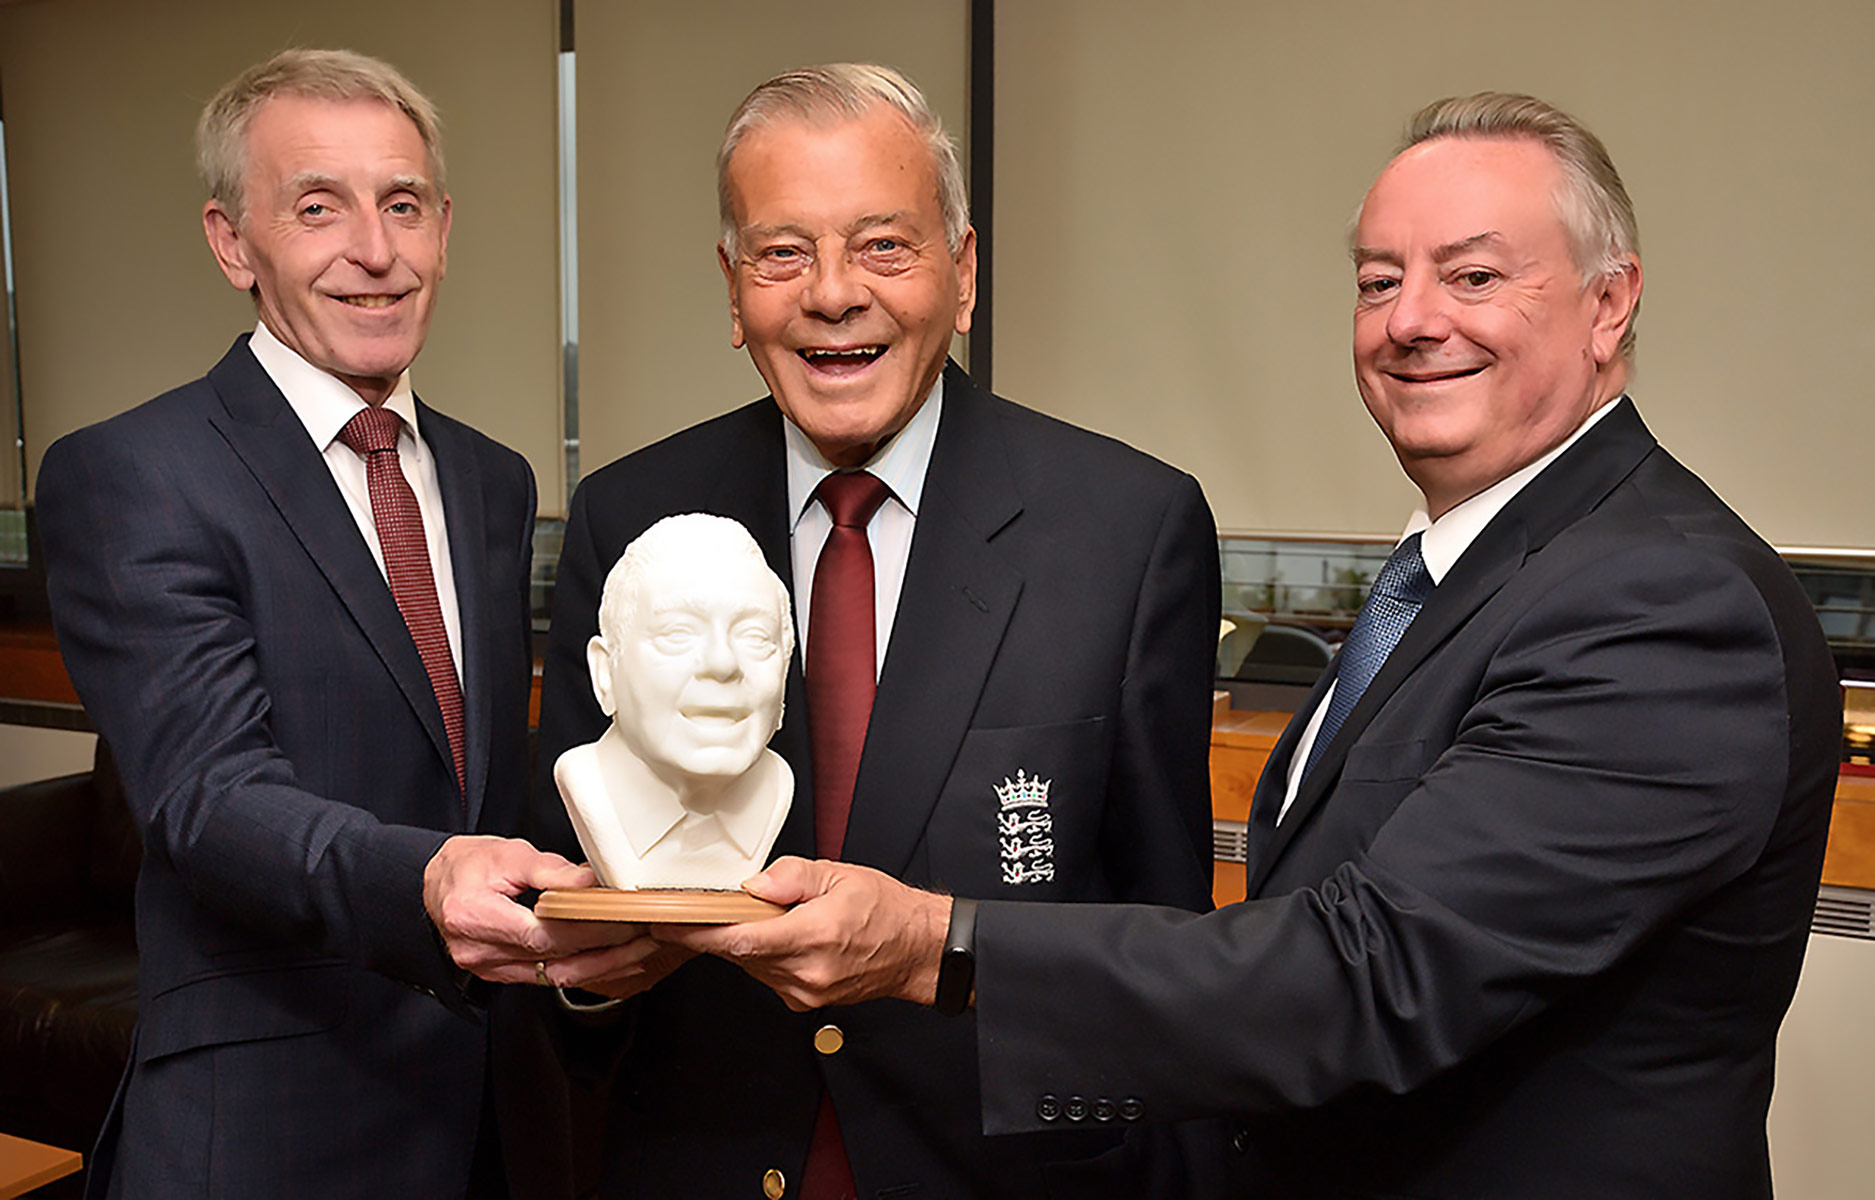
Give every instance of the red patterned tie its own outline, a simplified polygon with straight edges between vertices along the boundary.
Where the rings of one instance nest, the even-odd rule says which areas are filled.
[[[429,558],[423,522],[417,499],[402,471],[396,448],[403,421],[394,411],[370,405],[355,415],[342,429],[338,438],[364,458],[374,519],[391,591],[428,673],[449,740],[459,791],[465,793],[464,707]]]
[[[839,859],[876,686],[875,602],[872,557],[865,527],[889,492],[883,482],[867,472],[830,474],[821,481],[816,494],[834,522],[815,567],[804,672],[813,764],[817,852],[823,859]]]
[[[865,528],[889,492],[884,483],[867,472],[830,474],[822,480],[815,494],[834,522],[816,564],[812,590],[805,670],[814,784],[817,851],[821,858],[836,859],[841,855],[855,782],[876,688],[877,657],[873,560]],[[811,1139],[800,1192],[801,1200],[850,1200],[857,1192],[830,1094],[823,1091]]]

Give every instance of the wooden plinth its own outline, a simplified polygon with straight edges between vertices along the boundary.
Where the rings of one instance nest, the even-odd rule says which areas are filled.
[[[596,888],[543,891],[534,906],[536,916],[553,919],[676,924],[731,924],[777,917],[788,909],[738,891],[722,891],[703,889],[647,889],[631,890]]]
[[[82,1164],[82,1156],[75,1151],[61,1149],[6,1134],[0,1134],[0,1200],[8,1200],[78,1171]]]

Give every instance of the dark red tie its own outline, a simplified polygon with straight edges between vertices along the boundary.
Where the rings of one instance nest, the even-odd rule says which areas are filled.
[[[876,688],[877,656],[873,560],[865,528],[889,492],[884,483],[867,472],[830,474],[822,480],[815,494],[834,522],[814,570],[805,671],[813,768],[817,853],[825,860],[841,856],[856,777]],[[850,1200],[857,1192],[829,1091],[823,1091],[799,1194],[802,1200]]]
[[[404,422],[394,411],[370,405],[355,415],[342,429],[338,438],[365,459],[368,489],[381,550],[392,593],[429,676],[449,740],[459,791],[465,792],[464,706],[429,558],[422,516],[414,493],[405,477],[395,448]]]
[[[884,483],[867,472],[830,474],[822,480],[815,494],[834,522],[815,567],[804,672],[812,751],[817,855],[825,860],[840,857],[876,685],[875,599],[872,556],[865,527],[889,492]]]

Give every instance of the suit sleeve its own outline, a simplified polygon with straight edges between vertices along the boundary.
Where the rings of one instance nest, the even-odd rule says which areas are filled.
[[[171,430],[145,439],[124,428],[84,430],[50,447],[39,474],[37,509],[46,554],[48,586],[60,648],[87,711],[116,756],[146,854],[168,861],[199,904],[264,935],[443,993],[454,979],[421,903],[422,871],[447,834],[382,823],[358,807],[323,798],[306,789],[269,732],[270,697],[234,564],[245,551],[214,513],[217,496],[202,484],[199,455]]]
[[[1626,958],[1704,897],[1747,870],[1767,846],[1786,786],[1791,710],[1778,632],[1759,592],[1733,562],[1678,545],[1635,549],[1591,563],[1530,605],[1504,634],[1453,743],[1399,785],[1406,792],[1371,844],[1309,889],[1230,906],[1206,916],[1131,906],[984,905],[979,918],[977,994],[986,1131],[997,1133],[1045,1128],[1034,1110],[1042,1092],[1137,1096],[1159,1120],[1319,1106],[1363,1085],[1404,1093],[1468,1058]],[[1367,799],[1344,776],[1315,818]]]
[[[1164,904],[1201,911],[1210,909],[1213,855],[1208,761],[1211,702],[1221,595],[1219,559],[1214,521],[1195,479],[1181,475],[1165,506],[1143,575],[1129,641],[1102,838],[1103,854],[1116,897],[1129,901]]]

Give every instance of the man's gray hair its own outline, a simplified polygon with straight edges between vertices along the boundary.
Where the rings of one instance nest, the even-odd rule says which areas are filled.
[[[352,51],[297,48],[287,50],[246,70],[222,88],[203,110],[197,126],[198,170],[209,195],[238,226],[244,217],[244,181],[247,158],[246,134],[251,120],[265,102],[281,95],[339,101],[374,100],[395,107],[413,122],[427,152],[433,182],[440,193],[445,187],[439,116],[432,102],[389,63]]]
[[[1488,92],[1439,100],[1424,107],[1409,119],[1400,151],[1440,138],[1533,140],[1547,147],[1557,160],[1565,184],[1554,200],[1570,239],[1573,256],[1586,284],[1622,272],[1627,256],[1639,257],[1639,232],[1633,204],[1608,151],[1599,138],[1576,118],[1541,100],[1522,94]],[[1631,360],[1636,342],[1637,305],[1619,344],[1620,355]]]
[[[729,518],[699,512],[663,517],[633,540],[605,577],[598,612],[598,632],[609,647],[615,647],[630,630],[647,566],[675,548],[689,549],[702,544],[728,562],[740,559],[759,567],[772,583],[781,632],[781,652],[784,660],[793,654],[795,636],[788,588],[769,566],[761,549],[743,525]]]
[[[737,256],[737,231],[729,182],[729,163],[736,149],[750,133],[781,120],[795,120],[822,125],[863,118],[881,104],[900,112],[923,139],[932,156],[948,248],[953,256],[960,250],[970,222],[963,170],[956,146],[919,89],[897,70],[873,64],[835,63],[783,72],[760,85],[743,100],[729,121],[716,161],[722,250],[733,263]]]

